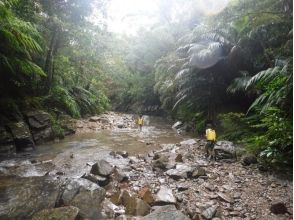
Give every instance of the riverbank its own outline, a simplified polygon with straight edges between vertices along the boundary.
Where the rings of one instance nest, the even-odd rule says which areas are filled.
[[[210,162],[205,159],[203,149],[206,141],[199,139],[184,138],[174,139],[166,125],[157,124],[161,130],[152,125],[152,120],[143,128],[143,132],[139,132],[136,126],[132,115],[111,113],[105,114],[78,121],[76,133],[80,135],[91,133],[98,135],[104,131],[109,132],[110,137],[117,134],[116,138],[104,143],[98,148],[100,138],[96,139],[88,139],[81,145],[74,147],[71,142],[67,149],[62,151],[64,146],[58,146],[62,150],[50,158],[42,154],[38,157],[33,155],[15,160],[1,161],[0,168],[1,179],[0,190],[1,197],[0,202],[0,217],[7,219],[17,218],[28,219],[42,219],[52,217],[62,219],[66,212],[69,219],[74,219],[78,217],[82,219],[228,219],[291,219],[293,210],[292,203],[292,182],[278,179],[269,172],[261,172],[257,164],[242,163],[242,161],[226,160]],[[133,153],[123,150],[127,142],[123,142],[126,137],[132,138],[132,143],[139,148],[144,148],[143,153]],[[168,136],[173,143],[161,143],[161,136]],[[111,143],[119,147],[110,149],[103,146]],[[286,208],[288,212],[281,214],[273,214],[279,212],[284,212]]]

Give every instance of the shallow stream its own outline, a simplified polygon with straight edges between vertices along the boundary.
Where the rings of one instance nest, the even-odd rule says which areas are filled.
[[[188,138],[182,135],[178,135],[175,130],[171,129],[171,124],[168,124],[165,119],[158,117],[147,117],[142,132],[137,128],[115,128],[111,130],[100,130],[96,132],[71,135],[57,142],[50,142],[36,147],[36,151],[28,154],[0,162],[0,172],[5,175],[15,175],[24,177],[33,176],[42,176],[49,172],[52,174],[58,173],[70,177],[80,177],[83,173],[88,171],[92,164],[97,160],[106,157],[112,151],[127,151],[130,155],[143,154],[160,148],[160,144],[169,144],[176,143]],[[113,163],[119,163],[120,160],[115,159]]]

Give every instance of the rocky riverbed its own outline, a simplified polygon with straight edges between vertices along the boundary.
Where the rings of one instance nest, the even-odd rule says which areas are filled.
[[[87,143],[87,147],[69,148],[51,157],[45,156],[25,155],[0,162],[0,219],[128,219],[162,220],[201,219],[292,219],[293,205],[293,187],[292,182],[275,177],[269,170],[263,171],[253,157],[245,157],[236,161],[232,158],[215,161],[208,161],[204,155],[205,140],[187,137],[174,137],[163,129],[159,131],[153,126],[147,124],[141,133],[137,130],[133,115],[110,113],[78,121],[76,133],[81,135],[96,132],[100,135],[102,130],[120,133],[116,139],[110,141],[117,145],[124,142],[125,135],[135,138],[137,145],[144,149],[140,153],[123,150],[129,148],[122,146],[110,149],[106,148],[94,148],[98,143],[93,140]],[[219,146],[233,145],[232,143],[223,141]],[[171,143],[165,142],[171,139]]]

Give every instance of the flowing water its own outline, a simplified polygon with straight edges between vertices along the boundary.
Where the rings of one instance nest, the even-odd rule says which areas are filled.
[[[0,164],[0,172],[6,175],[15,175],[24,177],[33,176],[42,176],[49,172],[50,174],[59,173],[71,177],[80,177],[84,172],[88,172],[91,165],[98,159],[104,158],[112,151],[127,151],[130,155],[143,154],[151,151],[160,148],[160,144],[177,143],[189,137],[187,137],[178,135],[165,120],[159,117],[147,117],[142,131],[139,131],[138,128],[115,128],[111,130],[101,130],[96,132],[79,134],[68,136],[64,139],[57,142],[50,142],[43,145],[37,146],[36,151],[31,154],[25,156],[3,161]],[[113,163],[120,163],[120,160],[115,159]]]

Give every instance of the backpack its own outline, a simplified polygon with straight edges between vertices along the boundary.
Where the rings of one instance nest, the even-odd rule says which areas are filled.
[[[208,129],[207,132],[207,140],[214,141],[216,140],[216,134],[215,130],[211,129]]]

